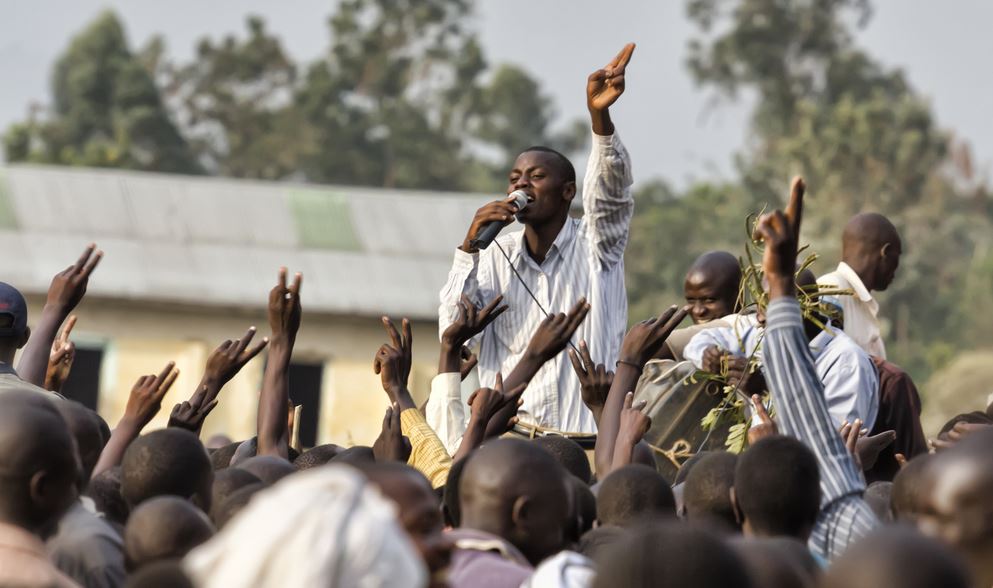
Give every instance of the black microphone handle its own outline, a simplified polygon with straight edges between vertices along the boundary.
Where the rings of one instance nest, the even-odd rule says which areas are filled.
[[[477,249],[486,249],[498,235],[505,225],[500,221],[492,221],[484,226],[482,230],[477,234],[476,238],[470,241],[470,247]]]

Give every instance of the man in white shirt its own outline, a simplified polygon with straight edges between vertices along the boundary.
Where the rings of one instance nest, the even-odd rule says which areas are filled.
[[[583,218],[570,218],[569,209],[577,190],[573,165],[561,154],[541,146],[523,151],[510,172],[506,194],[522,189],[528,195],[528,205],[520,211],[507,199],[489,203],[477,212],[462,245],[456,250],[453,266],[440,294],[439,329],[442,334],[458,314],[458,303],[464,294],[478,308],[502,294],[510,309],[481,333],[478,368],[481,386],[493,388],[497,372],[507,375],[521,362],[538,362],[526,352],[531,336],[546,316],[539,305],[550,314],[565,313],[584,297],[589,305],[588,319],[580,326],[573,341],[586,340],[597,362],[613,366],[628,322],[623,257],[633,213],[632,180],[629,157],[614,129],[608,110],[624,91],[625,70],[635,46],[630,43],[605,67],[588,76],[587,102],[592,124],[592,149],[583,188]],[[521,422],[567,432],[592,433],[597,430],[592,414],[581,401],[580,386],[568,359],[560,353],[542,365],[529,383],[519,415]],[[470,244],[485,224],[495,221],[511,224],[515,218],[524,225],[524,230],[503,235],[482,252]]]
[[[885,291],[893,281],[902,251],[901,239],[895,227],[886,217],[876,213],[864,213],[854,216],[847,224],[843,233],[841,262],[836,270],[819,278],[817,283],[823,287],[851,290],[853,295],[824,296],[823,300],[834,304],[840,308],[843,314],[843,331],[870,355],[886,360],[886,350],[881,336],[878,315],[879,305],[870,292]]]

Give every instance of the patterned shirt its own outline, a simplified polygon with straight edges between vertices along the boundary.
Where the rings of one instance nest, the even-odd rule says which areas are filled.
[[[593,135],[593,145],[583,187],[583,219],[568,218],[541,265],[537,264],[526,251],[523,230],[499,237],[488,249],[472,254],[457,249],[448,279],[440,294],[439,333],[443,332],[457,316],[457,302],[463,293],[479,307],[501,294],[510,308],[481,334],[478,368],[481,386],[494,387],[497,371],[507,376],[521,359],[530,339],[545,316],[514,275],[500,248],[548,313],[567,313],[584,295],[592,308],[572,341],[587,340],[593,360],[613,368],[627,324],[627,308],[623,257],[634,207],[629,155],[616,134],[609,136]],[[596,432],[593,416],[582,402],[579,382],[564,352],[546,363],[531,381],[523,397],[524,403],[519,413],[521,421],[570,432]]]
[[[804,333],[802,316],[796,299],[781,298],[772,301],[768,306],[764,353],[765,374],[778,414],[777,421],[781,432],[805,443],[816,455],[820,475],[821,509],[808,544],[814,553],[829,560],[843,553],[848,546],[874,529],[879,521],[862,497],[865,483],[859,468],[845,446],[833,422],[824,397],[824,389],[814,367],[814,361]]]

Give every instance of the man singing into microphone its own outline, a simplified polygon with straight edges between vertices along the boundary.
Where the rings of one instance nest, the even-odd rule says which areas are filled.
[[[627,324],[627,309],[623,258],[633,211],[631,161],[613,126],[608,110],[625,90],[625,69],[636,46],[628,44],[607,66],[588,76],[587,102],[592,124],[592,148],[583,187],[584,216],[578,220],[569,216],[570,205],[577,192],[574,166],[562,154],[544,147],[532,147],[520,154],[508,176],[507,194],[520,190],[527,194],[527,205],[519,212],[510,199],[493,201],[478,210],[461,245],[456,251],[453,266],[440,296],[439,325],[442,334],[455,318],[462,294],[480,307],[502,294],[509,309],[482,332],[478,362],[480,384],[493,388],[498,371],[507,376],[524,357],[530,338],[545,317],[541,307],[551,314],[567,312],[584,296],[590,305],[589,314],[573,338],[574,345],[585,339],[596,362],[614,366]],[[518,414],[522,424],[537,425],[546,431],[589,434],[597,431],[593,416],[583,403],[578,380],[564,352],[547,362],[530,381]],[[516,218],[525,228],[502,236],[483,251],[473,247],[472,240],[493,220],[509,225]]]

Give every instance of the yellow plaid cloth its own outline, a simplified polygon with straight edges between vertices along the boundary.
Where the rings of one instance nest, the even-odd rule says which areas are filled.
[[[452,459],[436,432],[429,426],[421,410],[414,408],[408,408],[401,413],[401,425],[403,434],[408,437],[411,443],[412,449],[408,464],[423,473],[431,483],[433,488],[441,487],[446,483],[448,474],[452,464]]]

